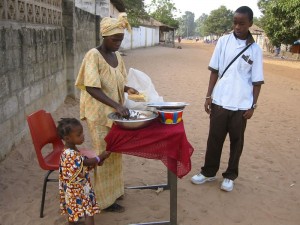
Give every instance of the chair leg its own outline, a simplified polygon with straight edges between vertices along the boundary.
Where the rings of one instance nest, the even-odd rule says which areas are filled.
[[[55,170],[49,170],[46,175],[44,179],[43,188],[42,198],[40,212],[40,218],[43,218],[44,205],[46,192],[47,182],[50,180],[48,179],[49,175]]]

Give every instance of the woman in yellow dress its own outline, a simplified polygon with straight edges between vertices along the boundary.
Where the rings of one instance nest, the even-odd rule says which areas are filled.
[[[138,91],[130,87],[125,86],[127,73],[124,62],[118,50],[124,37],[124,31],[126,28],[130,31],[130,27],[125,13],[121,13],[117,19],[107,17],[103,18],[100,24],[100,31],[103,38],[103,43],[99,46],[88,51],[85,56],[82,63],[75,85],[81,89],[80,104],[80,119],[86,120],[93,142],[93,147],[97,155],[102,153],[107,148],[104,139],[110,130],[112,123],[107,117],[110,112],[117,112],[124,117],[129,116],[129,110],[123,106],[124,98],[124,92],[131,94],[138,94]],[[124,185],[122,169],[122,154],[112,153],[110,157],[102,167],[96,167],[94,173],[94,189],[101,209],[114,212],[124,212],[124,207],[116,203],[117,199],[124,195]]]

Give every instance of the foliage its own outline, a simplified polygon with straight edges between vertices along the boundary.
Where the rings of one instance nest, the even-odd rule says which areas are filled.
[[[179,23],[178,28],[176,31],[176,35],[179,36],[185,36],[186,27],[184,19],[181,17],[179,18],[178,19],[178,25]]]
[[[220,36],[229,31],[232,29],[232,26],[233,12],[225,7],[226,6],[221,6],[221,7],[215,10],[211,11],[210,15],[207,18],[204,22],[204,31],[205,33],[215,35]]]
[[[174,3],[170,0],[152,0],[150,7],[154,9],[154,11],[150,13],[150,16],[154,18],[155,20],[159,21],[164,24],[175,28],[178,28],[179,22],[175,17],[174,15],[177,11],[177,8],[176,8]]]
[[[130,26],[136,27],[140,25],[140,21],[149,19],[149,16],[145,9],[145,7],[144,0],[124,0],[125,7],[129,22],[132,25]]]
[[[300,37],[300,0],[260,0],[258,5],[263,14],[262,21],[263,26],[262,26],[270,40],[272,45],[277,46],[281,44],[291,44]]]
[[[259,8],[262,13],[265,14],[265,11],[268,4],[270,0],[259,0],[257,5],[258,5]]]
[[[177,33],[177,35],[187,37],[193,36],[195,33],[195,24],[194,20],[195,16],[194,13],[190,12],[191,11],[186,11],[184,15],[180,18],[179,19],[179,27]]]
[[[203,37],[209,35],[209,33],[206,33],[205,30],[204,23],[208,17],[208,15],[204,13],[195,21],[196,28],[195,29],[195,33],[201,37]]]
[[[254,24],[261,28],[263,27],[262,22],[263,21],[259,18],[255,17],[253,17],[253,24]]]

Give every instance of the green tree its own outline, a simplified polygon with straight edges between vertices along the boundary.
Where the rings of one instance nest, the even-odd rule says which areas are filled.
[[[177,33],[177,35],[185,37],[193,36],[195,33],[195,24],[194,20],[195,16],[194,13],[190,12],[191,11],[186,11],[184,15],[178,19],[179,23],[179,27]]]
[[[258,5],[263,14],[262,21],[262,26],[270,40],[270,41],[273,46],[277,46],[281,44],[291,44],[300,37],[300,0],[260,0]]]
[[[144,0],[124,0],[125,7],[129,22],[132,25],[130,26],[136,27],[140,25],[140,21],[143,20],[149,19],[149,16],[145,9],[145,7]]]
[[[253,23],[259,27],[262,28],[263,27],[262,22],[263,21],[259,18],[255,17],[253,17]]]
[[[181,17],[179,18],[178,19],[178,25],[179,23],[178,28],[176,31],[176,35],[179,36],[183,37],[185,33],[186,29],[186,24],[183,18]]]
[[[210,15],[207,18],[204,22],[204,31],[205,33],[215,35],[220,36],[229,31],[232,29],[232,26],[233,12],[225,7],[226,6],[221,6],[221,7],[215,10],[211,11]]]
[[[205,28],[204,23],[208,17],[208,15],[204,13],[195,21],[196,28],[195,26],[195,33],[201,37],[203,37],[208,35],[210,34],[205,32]]]
[[[164,24],[168,25],[175,28],[178,28],[179,22],[175,17],[175,13],[178,11],[174,3],[170,0],[152,0],[152,1],[149,8],[154,9],[150,14],[150,16]]]
[[[259,0],[257,4],[261,12],[264,14],[267,6],[270,0]]]

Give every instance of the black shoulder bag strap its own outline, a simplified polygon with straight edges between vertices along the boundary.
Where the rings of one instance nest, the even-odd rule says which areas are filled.
[[[227,70],[237,58],[251,46],[253,42],[249,44],[237,55],[236,56],[228,65],[225,69],[221,76],[220,75],[220,79],[221,79]]]

